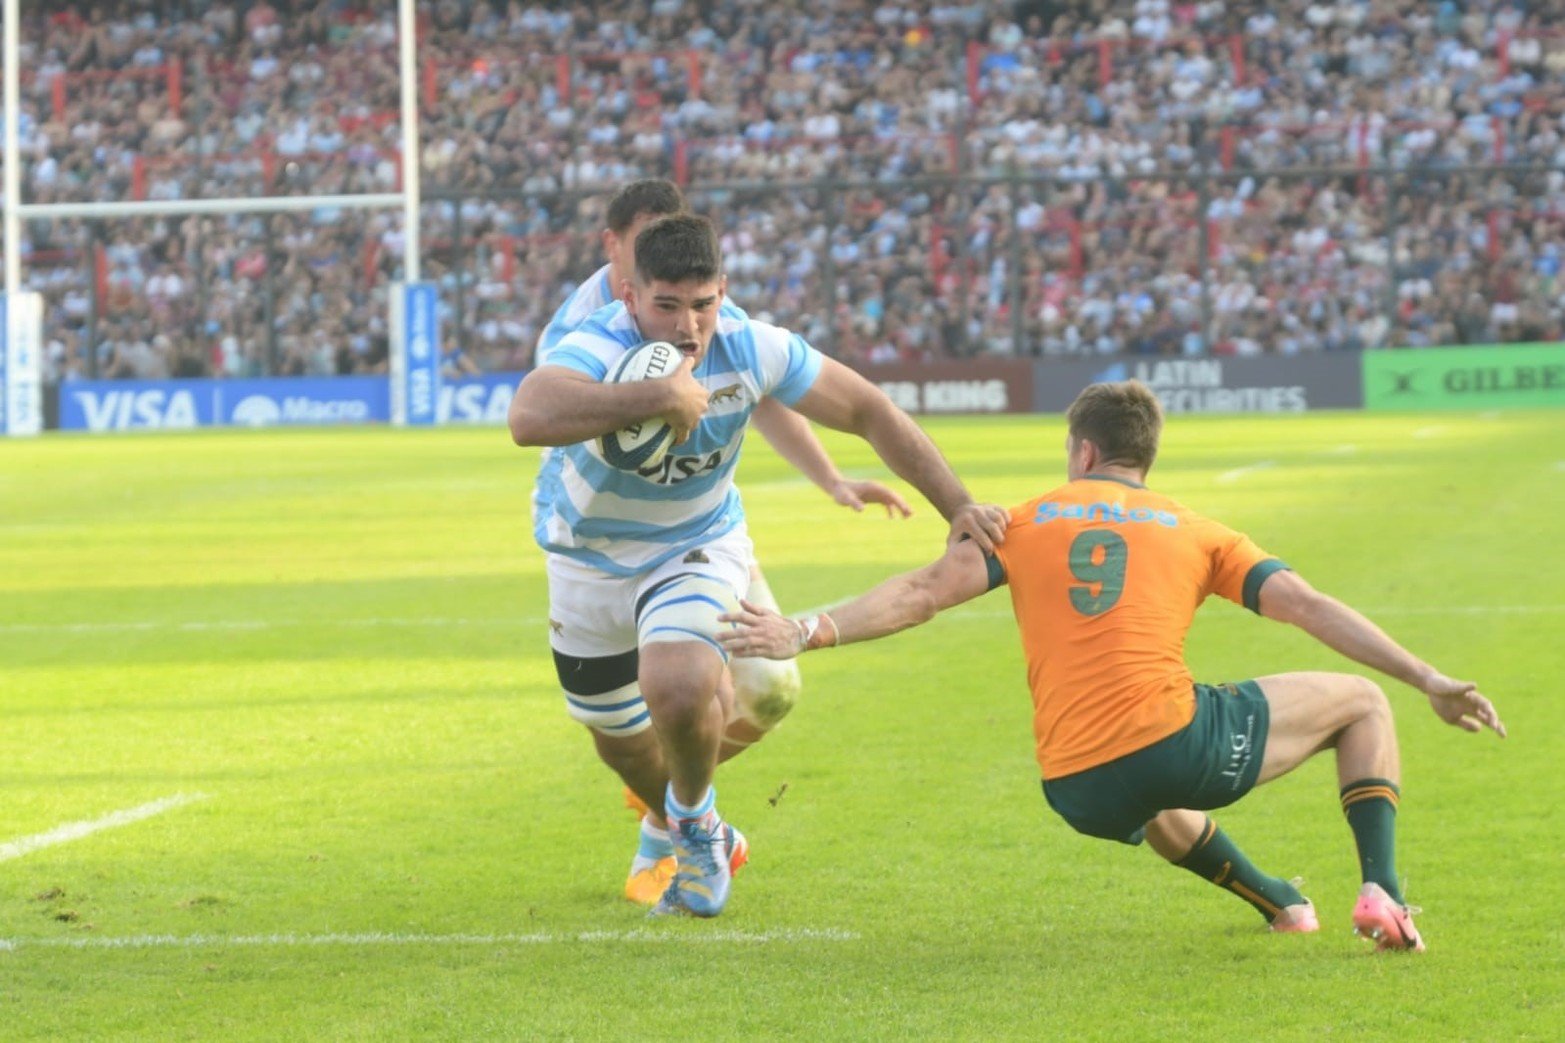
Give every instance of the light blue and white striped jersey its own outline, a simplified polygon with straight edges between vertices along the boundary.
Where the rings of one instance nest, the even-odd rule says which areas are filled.
[[[741,309],[724,301],[710,345],[693,376],[712,392],[708,410],[686,442],[672,448],[661,462],[634,474],[611,467],[599,454],[594,440],[557,448],[545,462],[534,497],[535,539],[546,551],[566,555],[612,575],[637,575],[727,532],[743,521],[743,510],[732,480],[750,414],[761,397],[769,395],[790,406],[806,393],[821,372],[822,355],[793,332],[749,318]],[[568,367],[601,381],[621,355],[645,340],[623,302],[615,302],[592,314],[576,331],[562,337],[547,354],[547,364]]]
[[[534,366],[545,364],[548,355],[564,336],[577,329],[591,314],[616,300],[609,278],[610,266],[606,264],[581,283],[559,307],[543,331],[535,348]]]

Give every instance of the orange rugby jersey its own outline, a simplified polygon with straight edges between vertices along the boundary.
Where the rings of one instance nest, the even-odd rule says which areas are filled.
[[[1192,677],[1183,657],[1185,636],[1202,601],[1213,592],[1255,610],[1262,581],[1286,565],[1262,552],[1248,537],[1194,513],[1173,500],[1125,480],[1090,475],[1013,509],[999,560],[1005,571],[1028,663],[1038,761],[1047,780],[1073,774],[1146,747],[1184,727],[1194,716]]]

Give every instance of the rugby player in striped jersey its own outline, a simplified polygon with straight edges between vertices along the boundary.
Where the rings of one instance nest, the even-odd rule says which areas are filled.
[[[975,503],[929,437],[876,386],[812,347],[797,334],[722,306],[726,286],[717,236],[708,220],[688,213],[654,220],[634,239],[634,265],[620,300],[594,313],[560,341],[520,385],[510,412],[510,430],[517,444],[558,447],[557,465],[541,473],[535,504],[535,538],[545,552],[550,588],[551,643],[571,711],[599,734],[641,727],[652,734],[645,760],[620,776],[653,807],[662,804],[676,858],[676,872],[653,913],[716,916],[727,904],[732,868],[746,857],[745,839],[718,815],[712,783],[733,701],[719,616],[739,609],[753,555],[733,474],[752,413],[769,397],[816,422],[863,437],[892,471],[914,486],[951,523],[951,539],[969,537],[988,552],[1003,538],[1004,511]],[[674,427],[677,441],[663,462],[638,473],[615,469],[599,456],[592,441],[603,433],[658,417]],[[602,382],[623,353],[648,340],[667,340],[685,356],[671,377],[632,383]]]

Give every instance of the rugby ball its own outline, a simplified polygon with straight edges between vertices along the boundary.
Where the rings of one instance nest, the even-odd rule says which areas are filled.
[[[597,447],[605,462],[618,469],[636,471],[655,465],[663,459],[673,442],[673,427],[660,418],[652,417],[607,433],[597,438]],[[672,344],[662,341],[649,341],[629,350],[617,361],[604,378],[606,383],[624,383],[668,377],[676,371],[682,360],[681,353]]]

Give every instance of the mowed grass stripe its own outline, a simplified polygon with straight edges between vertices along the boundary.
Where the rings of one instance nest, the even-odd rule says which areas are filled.
[[[331,946],[356,947],[405,946],[474,946],[521,947],[525,946],[650,944],[759,945],[781,943],[857,941],[861,936],[854,932],[827,928],[787,928],[756,933],[718,928],[697,933],[675,934],[650,930],[590,931],[572,933],[488,934],[445,934],[333,933],[314,935],[282,934],[252,935],[147,935],[126,937],[33,939],[24,941],[0,938],[0,950],[13,951],[25,947],[119,950],[270,947],[290,948]]]

